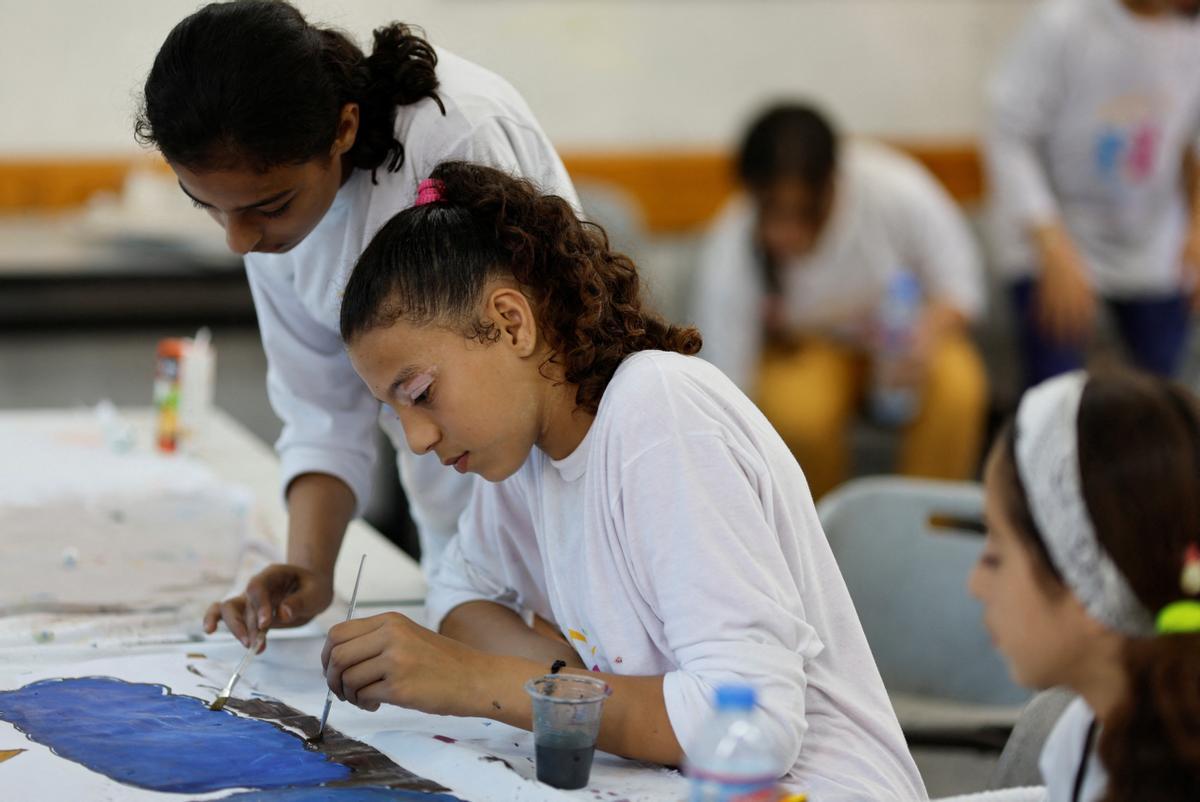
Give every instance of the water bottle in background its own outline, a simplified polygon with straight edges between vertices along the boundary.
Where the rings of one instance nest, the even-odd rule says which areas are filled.
[[[899,271],[892,276],[878,312],[876,349],[872,356],[872,382],[871,405],[873,417],[880,423],[891,426],[901,426],[910,422],[917,413],[919,401],[918,388],[912,385],[902,374],[902,366],[908,358],[914,342],[914,335],[922,310],[922,290],[915,276],[908,271]]]
[[[771,743],[761,723],[762,713],[756,709],[756,694],[754,688],[744,685],[724,685],[716,690],[716,709],[706,722],[688,755],[686,771],[690,784],[690,802],[775,802],[778,796],[778,779],[787,767],[781,766],[775,745]]]

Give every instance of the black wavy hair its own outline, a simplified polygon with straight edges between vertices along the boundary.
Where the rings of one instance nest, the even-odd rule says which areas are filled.
[[[561,366],[566,382],[577,386],[576,404],[594,414],[606,387],[624,358],[638,351],[654,349],[696,354],[702,342],[698,330],[669,324],[645,306],[637,267],[627,256],[612,251],[602,228],[579,219],[571,205],[561,197],[543,194],[530,183],[493,168],[459,161],[440,164],[431,175],[439,184],[440,200],[403,210],[382,227],[360,257],[345,289],[339,318],[342,338],[349,345],[368,331],[404,320],[420,325],[440,324],[483,342],[494,341],[501,333],[479,315],[489,281],[497,277],[514,279],[529,299],[541,333],[552,351],[547,360]]]
[[[838,161],[838,136],[828,118],[814,106],[798,103],[780,103],[765,110],[752,122],[742,140],[737,159],[738,177],[752,189],[761,189],[780,178],[797,178],[814,191],[823,189],[833,176]]]
[[[280,165],[299,164],[328,154],[335,138],[342,108],[349,103],[359,104],[360,123],[356,141],[346,157],[350,166],[373,171],[382,166],[396,172],[404,162],[404,147],[394,134],[396,107],[430,99],[445,113],[437,92],[436,53],[429,43],[408,26],[397,21],[373,31],[374,47],[369,57],[343,32],[311,25],[295,7],[281,0],[237,0],[206,5],[177,24],[161,46],[145,84],[142,102],[135,124],[135,136],[141,144],[157,147],[167,160],[198,170],[248,166],[261,172]]]

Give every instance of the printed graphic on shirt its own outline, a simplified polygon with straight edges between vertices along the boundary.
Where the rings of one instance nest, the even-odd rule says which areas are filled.
[[[1164,100],[1151,95],[1134,94],[1121,96],[1102,107],[1098,113],[1098,129],[1093,146],[1093,162],[1098,175],[1115,190],[1137,186],[1151,179],[1159,163],[1163,135],[1160,110]]]

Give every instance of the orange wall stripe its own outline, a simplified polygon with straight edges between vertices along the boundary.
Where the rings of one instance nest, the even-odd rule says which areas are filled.
[[[595,181],[621,189],[638,203],[647,228],[654,233],[686,233],[704,227],[736,188],[729,155],[715,151],[644,151],[624,153],[565,153],[564,162],[576,181]],[[125,157],[0,159],[0,213],[44,213],[79,208],[97,191],[119,191],[126,174],[136,165],[163,165],[157,157]],[[924,163],[961,205],[977,203],[985,193],[978,147],[970,141],[932,142],[900,142],[891,142]]]

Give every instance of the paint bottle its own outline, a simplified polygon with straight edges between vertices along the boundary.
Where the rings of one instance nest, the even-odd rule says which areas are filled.
[[[159,450],[166,453],[193,450],[201,438],[212,403],[215,368],[215,351],[211,344],[211,334],[207,328],[201,328],[194,338],[167,338],[160,341],[157,348],[154,388],[154,403],[156,411],[156,428],[155,441]]]
[[[787,767],[782,765],[775,746],[768,738],[767,729],[763,726],[754,688],[744,685],[724,685],[716,689],[716,709],[701,729],[688,753],[686,769],[690,787],[690,802],[775,802],[778,796],[778,780]]]

